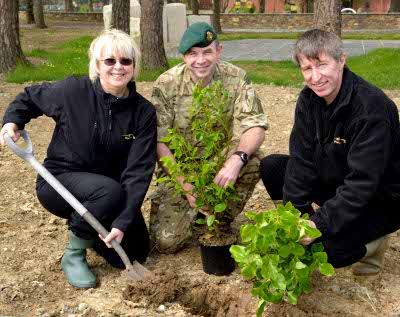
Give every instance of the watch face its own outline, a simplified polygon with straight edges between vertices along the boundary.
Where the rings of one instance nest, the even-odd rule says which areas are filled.
[[[242,151],[236,151],[234,154],[238,155],[242,161],[242,162],[246,164],[248,161],[248,154]]]

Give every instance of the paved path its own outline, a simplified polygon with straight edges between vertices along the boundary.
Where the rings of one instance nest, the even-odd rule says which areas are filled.
[[[239,40],[222,42],[223,50],[222,59],[227,61],[234,60],[270,60],[274,61],[285,60],[289,60],[292,58],[293,46],[296,40],[280,39],[248,39],[246,40]],[[344,40],[345,50],[349,56],[362,55],[374,49],[383,47],[392,48],[400,48],[400,40]],[[166,51],[169,57],[180,57],[179,53],[174,48]]]
[[[227,41],[222,43],[224,50],[222,56],[222,60],[272,60],[276,61],[281,60],[287,60],[291,59],[295,40],[277,39],[247,39],[249,40]],[[383,47],[392,48],[400,48],[400,41],[392,40],[344,40],[345,50],[349,56],[362,55],[374,49]]]

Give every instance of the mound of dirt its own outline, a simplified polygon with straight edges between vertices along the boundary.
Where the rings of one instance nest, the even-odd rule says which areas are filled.
[[[245,311],[253,312],[255,308],[254,300],[249,295],[249,285],[245,288],[230,283],[228,279],[222,278],[217,282],[205,274],[202,274],[195,279],[190,279],[186,273],[180,275],[169,268],[156,270],[153,277],[128,286],[123,293],[124,298],[134,302],[138,302],[144,298],[150,305],[158,306],[166,303],[177,302],[187,309],[190,313],[202,316],[227,316],[231,317],[246,316]]]

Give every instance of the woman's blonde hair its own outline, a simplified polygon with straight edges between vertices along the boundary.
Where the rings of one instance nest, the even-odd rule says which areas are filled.
[[[97,71],[97,63],[102,57],[115,56],[119,54],[123,55],[126,58],[130,58],[133,60],[134,70],[133,80],[139,75],[140,56],[140,52],[134,40],[126,33],[120,30],[114,29],[110,29],[102,32],[97,38],[92,41],[88,52],[90,61],[89,64],[89,76],[92,81],[95,81],[99,75]]]

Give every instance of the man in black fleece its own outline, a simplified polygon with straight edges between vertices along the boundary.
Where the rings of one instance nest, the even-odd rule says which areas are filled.
[[[397,107],[380,89],[367,82],[352,72],[346,65],[346,57],[341,39],[329,32],[316,29],[305,32],[295,44],[294,58],[304,78],[306,86],[301,92],[296,105],[294,125],[290,136],[289,155],[270,155],[263,159],[261,166],[261,174],[263,181],[272,200],[289,201],[302,212],[310,214],[310,224],[322,231],[322,237],[318,240],[323,242],[330,263],[337,267],[347,266],[357,262],[353,267],[353,273],[360,275],[376,274],[380,271],[385,250],[388,244],[387,235],[400,228],[400,166],[399,119]],[[313,244],[314,240],[306,237],[299,241],[304,245]]]

